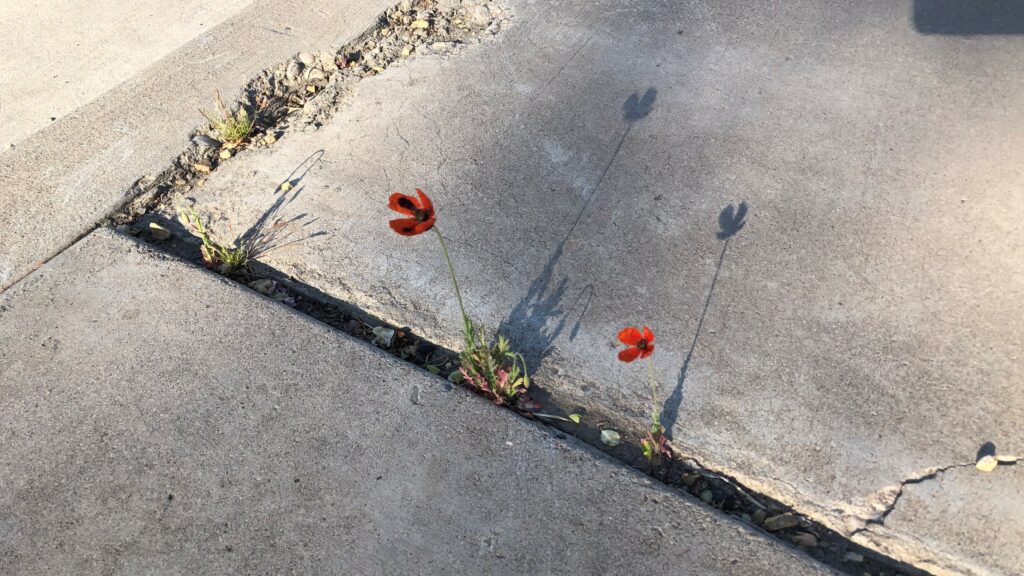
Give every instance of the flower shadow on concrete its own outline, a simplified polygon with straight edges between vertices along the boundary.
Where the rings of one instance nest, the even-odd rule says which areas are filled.
[[[662,414],[662,423],[667,431],[667,436],[672,439],[673,429],[678,417],[678,413],[684,397],[686,376],[708,311],[731,238],[745,226],[748,209],[746,202],[740,202],[739,207],[734,207],[731,203],[721,211],[718,218],[719,230],[715,236],[723,243],[713,279],[708,291],[700,318],[692,341],[679,374],[676,385],[672,393],[663,405]]]
[[[608,160],[564,236],[550,256],[540,274],[532,281],[528,290],[499,327],[498,332],[517,340],[517,344],[532,370],[537,370],[551,352],[554,343],[564,331],[569,320],[564,303],[570,279],[563,275],[557,278],[555,270],[566,250],[568,242],[586,214],[588,207],[601,190],[601,186],[615,163],[634,125],[645,118],[652,112],[657,96],[657,90],[651,87],[642,94],[635,92],[624,101],[622,108],[623,129]],[[579,331],[582,319],[595,295],[594,286],[587,284],[576,296],[567,310],[574,311],[579,308],[575,323],[570,333],[570,339],[575,338]]]

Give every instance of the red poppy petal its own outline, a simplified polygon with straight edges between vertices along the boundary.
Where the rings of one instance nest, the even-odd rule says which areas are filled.
[[[429,230],[434,226],[435,222],[435,218],[432,217],[427,220],[423,222],[419,222],[415,227],[415,234],[419,234],[425,232]]]
[[[631,347],[623,350],[619,352],[618,357],[619,360],[625,362],[631,362],[637,359],[637,357],[641,354],[641,350],[639,348]]]
[[[418,234],[416,228],[420,223],[414,218],[408,218],[404,219],[394,219],[389,222],[389,226],[396,232],[401,235],[408,236],[412,236]]]
[[[652,331],[646,326],[644,326],[643,331],[643,338],[647,340],[648,344],[654,342],[655,337]]]
[[[646,348],[641,351],[641,358],[646,358],[652,354],[655,348],[653,344],[649,344]]]
[[[399,213],[411,216],[413,215],[417,204],[416,199],[410,196],[396,192],[389,197],[389,208]]]
[[[432,215],[434,210],[432,202],[430,198],[421,190],[417,188],[416,191],[419,197],[420,203],[420,208],[425,211]]]
[[[627,327],[620,331],[618,335],[620,342],[629,346],[635,346],[641,338],[640,331],[634,327]]]

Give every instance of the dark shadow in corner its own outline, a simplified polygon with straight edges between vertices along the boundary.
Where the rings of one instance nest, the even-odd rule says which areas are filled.
[[[532,282],[528,290],[497,329],[498,333],[507,336],[522,355],[532,371],[536,370],[550,354],[554,342],[564,331],[567,322],[566,311],[561,306],[570,282],[567,277],[555,278],[555,269],[565,251],[568,241],[583,218],[589,206],[600,190],[602,184],[615,162],[633,126],[651,113],[657,94],[656,88],[649,88],[642,96],[636,91],[626,99],[622,108],[625,127],[600,175],[562,239],[549,257],[542,271]],[[594,296],[594,285],[586,285],[574,301],[570,311],[583,301],[583,306],[574,324],[570,337],[575,338],[579,331],[582,319]]]
[[[684,398],[685,385],[688,369],[704,323],[731,238],[743,228],[746,222],[746,216],[748,209],[746,202],[741,202],[736,209],[731,203],[719,213],[719,230],[715,237],[724,241],[716,267],[715,273],[706,297],[705,302],[692,342],[680,371],[675,388],[670,396],[665,400],[661,413],[661,422],[665,429],[667,438],[672,438],[674,425],[676,424],[680,407]]]
[[[913,0],[913,22],[916,30],[923,34],[954,35],[1011,35],[1024,33],[1024,1],[1018,0]]]

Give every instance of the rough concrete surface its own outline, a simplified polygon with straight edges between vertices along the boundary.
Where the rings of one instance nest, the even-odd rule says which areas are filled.
[[[555,574],[831,574],[805,556],[708,509],[589,449],[424,372],[214,275],[151,251],[102,229],[88,236],[0,297],[0,574]]]
[[[886,520],[886,525],[897,531],[906,529],[913,530],[926,542],[942,542],[964,556],[975,558],[982,565],[1003,566],[1006,574],[1020,574],[1022,566],[1008,563],[1006,550],[1015,550],[1024,540],[1024,531],[1020,519],[1020,502],[1024,501],[1024,483],[1020,480],[1024,472],[1019,464],[1015,467],[1001,467],[989,474],[980,473],[971,465],[940,473],[934,480],[906,486],[896,506]],[[982,524],[992,527],[979,535],[978,526]]]
[[[924,34],[915,29],[911,2],[662,2],[565,2],[513,2],[514,23],[489,43],[448,59],[420,58],[363,83],[348,109],[320,132],[291,137],[272,151],[249,151],[215,174],[194,197],[219,230],[243,230],[273,204],[278,184],[319,149],[323,160],[306,175],[284,214],[307,214],[326,235],[266,256],[267,263],[315,288],[450,345],[458,345],[458,312],[434,237],[401,238],[387,229],[389,193],[421,187],[433,196],[473,317],[508,334],[538,372],[536,380],[559,397],[642,423],[649,411],[644,367],[617,362],[615,334],[625,325],[651,325],[658,338],[653,359],[665,393],[664,419],[677,446],[847,533],[937,572],[1019,574],[1024,550],[1000,544],[1024,523],[1024,500],[998,501],[1009,511],[1004,524],[976,515],[948,518],[963,501],[986,507],[998,495],[975,488],[968,469],[945,480],[958,486],[959,504],[937,494],[927,515],[906,516],[893,526],[865,522],[880,519],[899,481],[929,469],[971,461],[979,446],[990,440],[1011,453],[1024,452],[1020,301],[1024,293],[1024,169],[1024,76],[1013,73],[1024,53],[1024,37]],[[1019,491],[1024,479],[1019,469],[1006,471],[1003,480]],[[741,227],[735,216],[740,201],[748,207]]]
[[[0,145],[3,150],[100,95],[249,5],[252,0],[231,0],[212,3],[199,0],[180,0],[158,3],[141,0],[39,0],[35,1],[14,0],[0,4],[0,124],[3,128]]]
[[[0,291],[83,234],[123,202],[125,193],[141,178],[158,174],[187,146],[190,132],[205,122],[197,109],[213,109],[216,90],[229,99],[262,70],[276,65],[300,51],[339,46],[371,26],[379,13],[391,3],[385,0],[257,0],[241,12],[188,42],[122,82],[122,75],[108,73],[99,55],[93,73],[76,84],[100,95],[8,149],[0,150],[0,188],[4,194],[0,209]],[[68,61],[87,58],[97,42],[109,52],[118,47],[131,52],[140,40],[130,33],[120,33],[102,41],[78,42],[75,33],[46,40],[47,47],[69,53]],[[7,7],[20,17],[9,26],[28,36],[43,36],[55,17]],[[75,30],[86,30],[79,20],[96,20],[95,3],[67,4],[63,16]],[[21,68],[36,65],[31,59],[14,57],[15,65],[5,65],[3,83],[33,78],[35,73]],[[174,27],[164,6],[131,20],[141,27]],[[67,94],[59,83],[66,73],[57,68],[56,77],[33,89],[49,94]],[[133,68],[156,56],[161,42],[151,42]],[[210,10],[216,14],[237,2],[228,2]],[[20,94],[17,106],[34,106]],[[177,0],[172,7],[184,8],[190,4]],[[175,35],[180,39],[194,29],[188,28]],[[60,98],[65,103],[77,101],[72,95]]]

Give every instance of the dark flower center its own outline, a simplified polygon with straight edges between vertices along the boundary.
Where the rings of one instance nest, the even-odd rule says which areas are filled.
[[[397,202],[400,207],[409,210],[415,210],[415,205],[410,199],[405,197],[400,197]]]
[[[642,338],[637,342],[636,347],[641,350],[646,350],[648,345],[648,340]]]
[[[425,210],[415,209],[413,215],[415,219],[419,222],[423,222],[429,219],[429,211]]]

